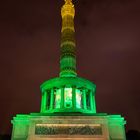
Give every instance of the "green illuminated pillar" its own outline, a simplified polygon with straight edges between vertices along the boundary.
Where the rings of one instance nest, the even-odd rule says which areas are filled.
[[[96,113],[96,108],[95,95],[95,90],[93,90],[93,98],[94,110]]]
[[[83,89],[83,99],[82,97],[83,103],[83,108],[86,109],[87,109],[86,102],[86,91],[87,90]]]
[[[44,92],[42,93],[41,106],[41,112],[43,112],[44,100],[43,102],[44,98]]]
[[[64,108],[64,89],[66,88],[62,87],[61,88],[61,108]]]
[[[44,103],[43,102],[44,106],[44,109],[43,109],[45,112],[47,105],[46,107],[47,101],[46,103],[47,99],[47,92],[45,90],[44,95],[44,101],[43,99]]]
[[[90,96],[90,102],[91,110],[94,110],[94,104],[93,97],[93,93],[90,89],[90,94],[89,92]]]
[[[41,107],[41,112],[44,112],[46,109],[46,95],[47,95],[46,91],[44,91],[42,96],[42,100],[41,104],[42,102]]]
[[[72,103],[74,110],[76,107],[76,87],[72,87]]]
[[[49,94],[47,90],[46,92],[46,102],[45,107],[46,105],[46,110],[48,110],[50,106],[50,103],[48,97],[49,99],[49,95],[47,94]]]
[[[50,104],[50,109],[53,109],[54,99],[54,89],[52,87],[51,91]]]

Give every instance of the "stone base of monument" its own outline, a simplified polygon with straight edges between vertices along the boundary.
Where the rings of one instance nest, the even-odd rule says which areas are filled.
[[[13,124],[13,129],[12,140],[125,140],[125,135],[124,126],[125,122],[123,118],[119,115],[96,114],[94,114],[89,116],[87,115],[78,116],[80,115],[74,116],[51,116],[39,114],[35,114],[25,115],[17,115],[12,122]]]

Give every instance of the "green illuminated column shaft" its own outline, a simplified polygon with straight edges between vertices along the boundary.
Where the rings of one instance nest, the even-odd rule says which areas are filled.
[[[75,47],[76,47],[75,43],[75,39],[74,21],[75,11],[73,3],[72,5],[72,0],[65,0],[65,4],[62,7],[61,11],[62,21],[61,38],[61,49],[60,66],[60,76],[63,77],[75,77],[77,75],[76,72],[76,62]]]

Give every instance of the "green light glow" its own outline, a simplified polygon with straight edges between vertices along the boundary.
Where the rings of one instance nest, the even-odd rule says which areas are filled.
[[[96,85],[85,79],[77,77],[59,77],[57,78],[51,79],[45,82],[41,85],[42,96],[41,113],[46,113],[65,112],[72,112],[91,113],[96,113],[95,98]]]

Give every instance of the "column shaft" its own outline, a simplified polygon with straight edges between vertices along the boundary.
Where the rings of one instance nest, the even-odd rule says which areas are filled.
[[[90,89],[90,102],[91,110],[94,110],[94,106],[93,97],[93,93]]]
[[[61,107],[63,110],[64,106],[64,89],[66,88],[62,87],[61,88]]]
[[[76,88],[74,87],[72,87],[72,103],[74,110],[76,107]]]
[[[51,99],[50,104],[50,109],[51,109],[55,108],[53,107],[54,103],[54,89],[51,89],[51,97],[50,101]]]
[[[86,91],[87,90],[83,89],[83,108],[86,109],[87,109],[86,98]]]
[[[47,95],[46,91],[44,91],[42,96],[41,107],[41,112],[44,112],[46,109],[46,95]]]

